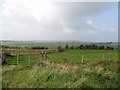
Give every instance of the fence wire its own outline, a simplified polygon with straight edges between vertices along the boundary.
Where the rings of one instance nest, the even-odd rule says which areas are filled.
[[[95,60],[109,60],[116,61],[118,60],[118,56],[116,54],[112,54],[109,53],[105,54],[101,54],[97,55],[91,54],[84,55],[86,54],[80,55],[71,55],[67,54],[59,55],[54,55],[48,54],[46,59],[44,60],[46,60],[59,63],[68,63],[66,62],[77,64],[81,63],[85,63]],[[18,55],[11,57],[7,58],[7,63],[10,64],[20,64],[31,65],[41,62],[39,61],[43,59],[42,58],[40,54],[35,54],[37,55],[31,54],[27,54],[29,55]]]

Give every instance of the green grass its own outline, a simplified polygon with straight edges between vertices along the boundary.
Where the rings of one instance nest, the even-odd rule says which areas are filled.
[[[116,50],[68,50],[64,52],[49,53],[48,56],[49,57],[48,61],[59,63],[67,63],[80,64],[82,59],[82,54],[84,58],[84,63],[88,63],[92,61],[93,60],[109,60],[109,54],[111,54],[111,55],[110,59],[114,61],[117,61],[118,59],[118,51]],[[30,63],[33,64],[39,63],[40,57],[40,55],[30,55]],[[19,64],[28,64],[28,55],[20,55],[19,58]],[[17,57],[15,56],[13,57],[11,57],[7,58],[8,65],[9,64],[17,64]],[[103,57],[104,54],[104,59]]]
[[[52,53],[48,55],[50,59],[50,61],[59,62],[63,62],[64,64],[64,60],[66,62],[71,62],[72,60],[72,63],[77,64],[81,63],[82,54],[84,58],[84,62],[90,62],[92,60],[109,60],[109,53],[111,54],[111,58],[110,59],[116,61],[118,60],[118,51],[116,50],[66,50],[68,51],[57,53]],[[104,54],[104,59],[103,57]]]
[[[120,87],[119,84],[118,76],[119,74],[118,67],[119,61],[117,61],[118,59],[118,51],[116,50],[68,50],[64,52],[53,53],[49,53],[48,55],[49,59],[40,64],[39,61],[39,55],[31,55],[31,65],[29,66],[28,67],[25,63],[19,62],[19,65],[6,65],[2,67],[3,71],[2,81],[3,87],[4,88],[116,88]],[[13,64],[12,61],[16,62],[16,56],[12,57],[9,57],[7,60],[9,64]],[[26,55],[22,55],[18,58],[22,61],[25,62],[27,62],[28,56]],[[84,55],[85,63],[83,64],[81,64],[81,55]],[[109,60],[108,55],[109,57],[108,53],[111,53],[111,60]],[[102,56],[103,54],[106,55],[104,60],[102,60]],[[72,59],[72,63],[71,61]]]
[[[55,64],[57,63],[51,64],[53,63],[46,64],[46,63],[42,65],[41,63],[40,65],[36,64],[28,67],[29,66],[19,65],[18,66],[8,65],[3,67],[3,88],[115,88],[119,87],[118,83],[117,74],[117,63],[112,61],[108,61],[104,62],[108,64],[104,65],[104,63],[101,64],[91,65],[96,62],[95,61],[85,65],[76,65],[78,66],[71,65],[71,66],[63,64]]]
[[[27,55],[19,55],[18,58],[18,63],[24,65],[28,64],[29,61],[28,60],[29,56]],[[38,54],[36,55],[32,54],[34,55],[30,55],[30,63],[31,65],[39,63],[40,54],[39,56]],[[13,57],[8,57],[7,59],[7,63],[10,65],[16,65],[17,63],[17,56],[11,56]]]

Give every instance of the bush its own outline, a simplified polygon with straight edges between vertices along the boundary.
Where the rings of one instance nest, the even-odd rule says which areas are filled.
[[[69,50],[69,48],[68,44],[66,44],[65,49],[65,50]]]
[[[63,52],[65,50],[60,46],[58,47],[57,48],[58,52]]]
[[[44,46],[40,47],[32,47],[32,49],[38,49],[43,50],[44,49],[48,49],[48,47],[42,47]]]
[[[74,46],[71,46],[70,49],[75,49]]]

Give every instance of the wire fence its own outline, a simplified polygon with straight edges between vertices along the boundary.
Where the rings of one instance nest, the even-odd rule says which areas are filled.
[[[6,59],[7,63],[7,64],[12,65],[16,65],[20,64],[25,65],[32,65],[38,62],[39,61],[35,61],[40,59],[37,57],[33,57],[36,56],[31,54],[25,55],[21,55],[17,54],[16,56],[13,56]]]
[[[115,54],[108,53],[106,54],[101,54],[97,55],[91,54],[84,55],[86,54],[80,55],[71,55],[67,54],[63,55],[55,55],[47,54],[49,55],[45,54],[33,54],[21,55],[17,54],[16,56],[10,57],[6,59],[7,63],[13,65],[23,64],[26,65],[31,65],[42,62],[43,61],[47,60],[52,62],[65,63],[69,62],[75,64],[83,63],[87,63],[94,60],[109,60],[116,61],[118,60],[118,56]]]
[[[101,54],[97,55],[91,54],[84,55],[86,54],[80,55],[70,55],[56,56],[57,57],[50,56],[50,61],[59,62],[68,62],[77,63],[75,64],[80,63],[85,63],[95,60],[93,61],[98,60],[105,60],[109,61],[107,60],[112,61],[110,60],[115,61],[119,60],[118,59],[118,56],[115,54],[108,53],[106,54]]]

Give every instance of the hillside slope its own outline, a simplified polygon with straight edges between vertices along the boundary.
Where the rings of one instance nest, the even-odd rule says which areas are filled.
[[[29,66],[17,65],[7,65],[3,66],[3,88],[115,88],[119,87],[118,82],[118,72],[117,70],[118,62],[112,61],[107,61],[100,60],[96,61],[91,61],[91,63],[87,64],[79,64],[75,65],[75,64],[66,63],[62,64],[50,62],[47,61],[42,64],[37,64]]]

